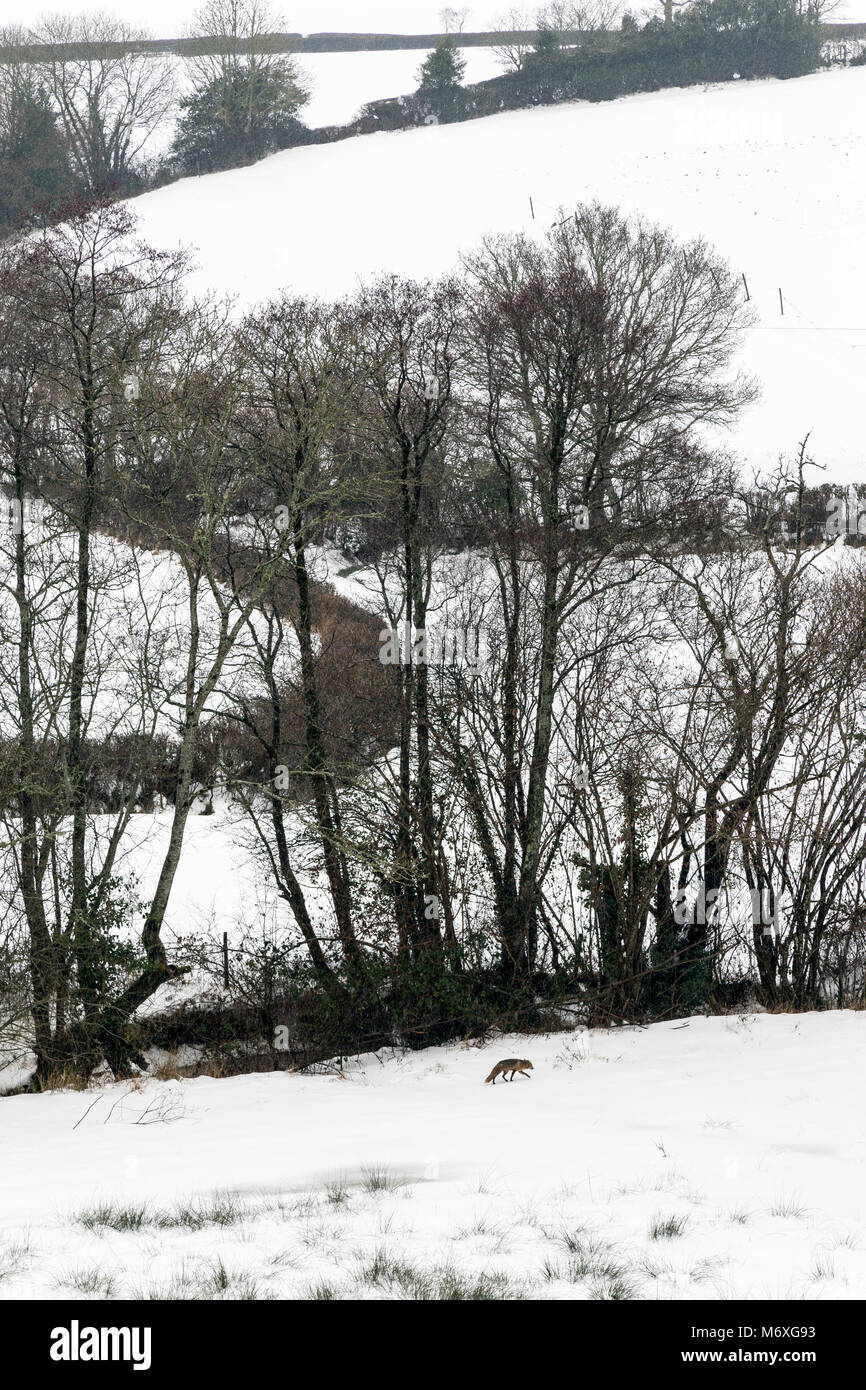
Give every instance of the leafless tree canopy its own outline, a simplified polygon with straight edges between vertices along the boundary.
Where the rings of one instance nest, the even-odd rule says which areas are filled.
[[[172,111],[176,97],[173,62],[167,57],[140,54],[126,47],[147,36],[145,32],[105,14],[76,18],[58,17],[44,21],[31,37],[50,51],[39,63],[82,180],[93,193],[110,191],[128,174],[149,138]],[[97,57],[75,56],[75,47],[120,44],[123,49]]]
[[[206,957],[172,932],[177,877],[192,815],[218,797],[276,904],[293,964],[279,978],[321,1025],[321,1047],[408,1037],[416,1045],[502,1024],[539,1024],[539,996],[567,986],[591,1020],[659,1018],[725,1003],[746,987],[780,1008],[860,1001],[866,984],[866,587],[861,548],[829,545],[822,523],[829,495],[811,490],[808,444],[750,485],[711,437],[756,396],[734,357],[749,316],[738,281],[712,248],[595,203],[562,210],[547,234],[495,236],[467,255],[458,273],[428,283],[384,275],[335,304],[286,293],[237,321],[225,303],[186,296],[187,258],[141,245],[127,209],[100,202],[0,256],[0,811],[5,892],[0,904],[0,1024],[34,1040],[39,1085],[66,1069],[86,1078],[104,1056],[118,1075],[142,1060],[132,1021],[141,1005]],[[165,812],[155,883],[140,904],[123,875],[125,845]],[[245,975],[244,998],[268,981],[259,1019],[271,1019],[281,958],[270,951]],[[335,568],[355,577],[357,603],[334,590]]]

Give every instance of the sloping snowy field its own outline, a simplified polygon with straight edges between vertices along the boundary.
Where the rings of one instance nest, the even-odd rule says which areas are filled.
[[[782,82],[772,80],[631,96],[611,103],[576,103],[442,127],[358,138],[333,145],[282,152],[249,168],[178,182],[134,201],[144,234],[158,245],[193,244],[201,267],[195,284],[234,295],[242,309],[284,288],[327,295],[349,291],[363,278],[384,270],[424,275],[447,271],[487,233],[548,225],[560,207],[595,197],[644,214],[685,236],[704,235],[747,278],[756,324],[748,333],[741,359],[763,384],[763,397],[725,441],[750,464],[766,466],[812,431],[810,449],[832,479],[851,482],[863,475],[862,383],[866,374],[866,278],[862,258],[862,229],[866,222],[866,69],[849,69]],[[530,195],[538,221],[530,219]]]
[[[308,1296],[317,1286],[353,1298],[414,1297],[451,1279],[507,1297],[769,1298],[854,1299],[866,1296],[866,1120],[850,1084],[866,1067],[866,1014],[837,1013],[697,1019],[637,1029],[505,1038],[480,1048],[453,1046],[400,1057],[359,1059],[338,1075],[303,1076],[278,1073],[16,1097],[1,1101],[0,1296]],[[535,1065],[532,1079],[481,1085],[495,1060],[527,1056]]]

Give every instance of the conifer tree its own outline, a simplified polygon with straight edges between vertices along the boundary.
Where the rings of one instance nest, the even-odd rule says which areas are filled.
[[[461,87],[466,68],[466,59],[450,37],[441,41],[422,63],[417,75],[419,83],[418,94],[429,103],[434,114],[441,120],[455,119],[459,115]]]

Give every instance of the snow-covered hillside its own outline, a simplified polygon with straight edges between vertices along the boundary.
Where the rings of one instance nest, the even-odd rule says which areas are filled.
[[[3,1102],[3,1172],[0,1200],[0,1294],[4,1297],[238,1297],[334,1295],[356,1298],[412,1297],[456,1279],[470,1292],[484,1286],[497,1297],[691,1299],[859,1299],[866,1294],[866,1123],[849,1081],[866,1067],[864,1015],[845,1013],[693,1019],[645,1028],[504,1038],[480,1048],[454,1046],[401,1057],[365,1057],[338,1074],[300,1076],[278,1073],[9,1098]],[[534,1061],[532,1078],[481,1085],[494,1062],[512,1055]]]
[[[866,371],[866,281],[861,258],[862,227],[866,221],[866,69],[850,69],[783,82],[773,80],[637,95],[602,104],[577,103],[436,128],[364,137],[327,146],[286,151],[249,168],[182,181],[135,200],[145,236],[162,246],[191,243],[198,248],[199,284],[237,296],[239,308],[262,300],[281,288],[331,295],[350,290],[359,279],[387,269],[422,276],[447,270],[486,234],[550,224],[559,209],[594,196],[670,225],[682,236],[705,235],[746,278],[756,319],[743,348],[743,362],[762,381],[763,395],[728,441],[749,463],[768,464],[811,432],[811,450],[834,479],[857,479],[863,467],[861,387]]]

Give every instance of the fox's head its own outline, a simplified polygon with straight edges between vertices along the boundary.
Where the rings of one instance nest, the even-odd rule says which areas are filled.
[[[534,1069],[533,1064],[528,1060],[521,1063],[526,1069],[530,1070]]]

